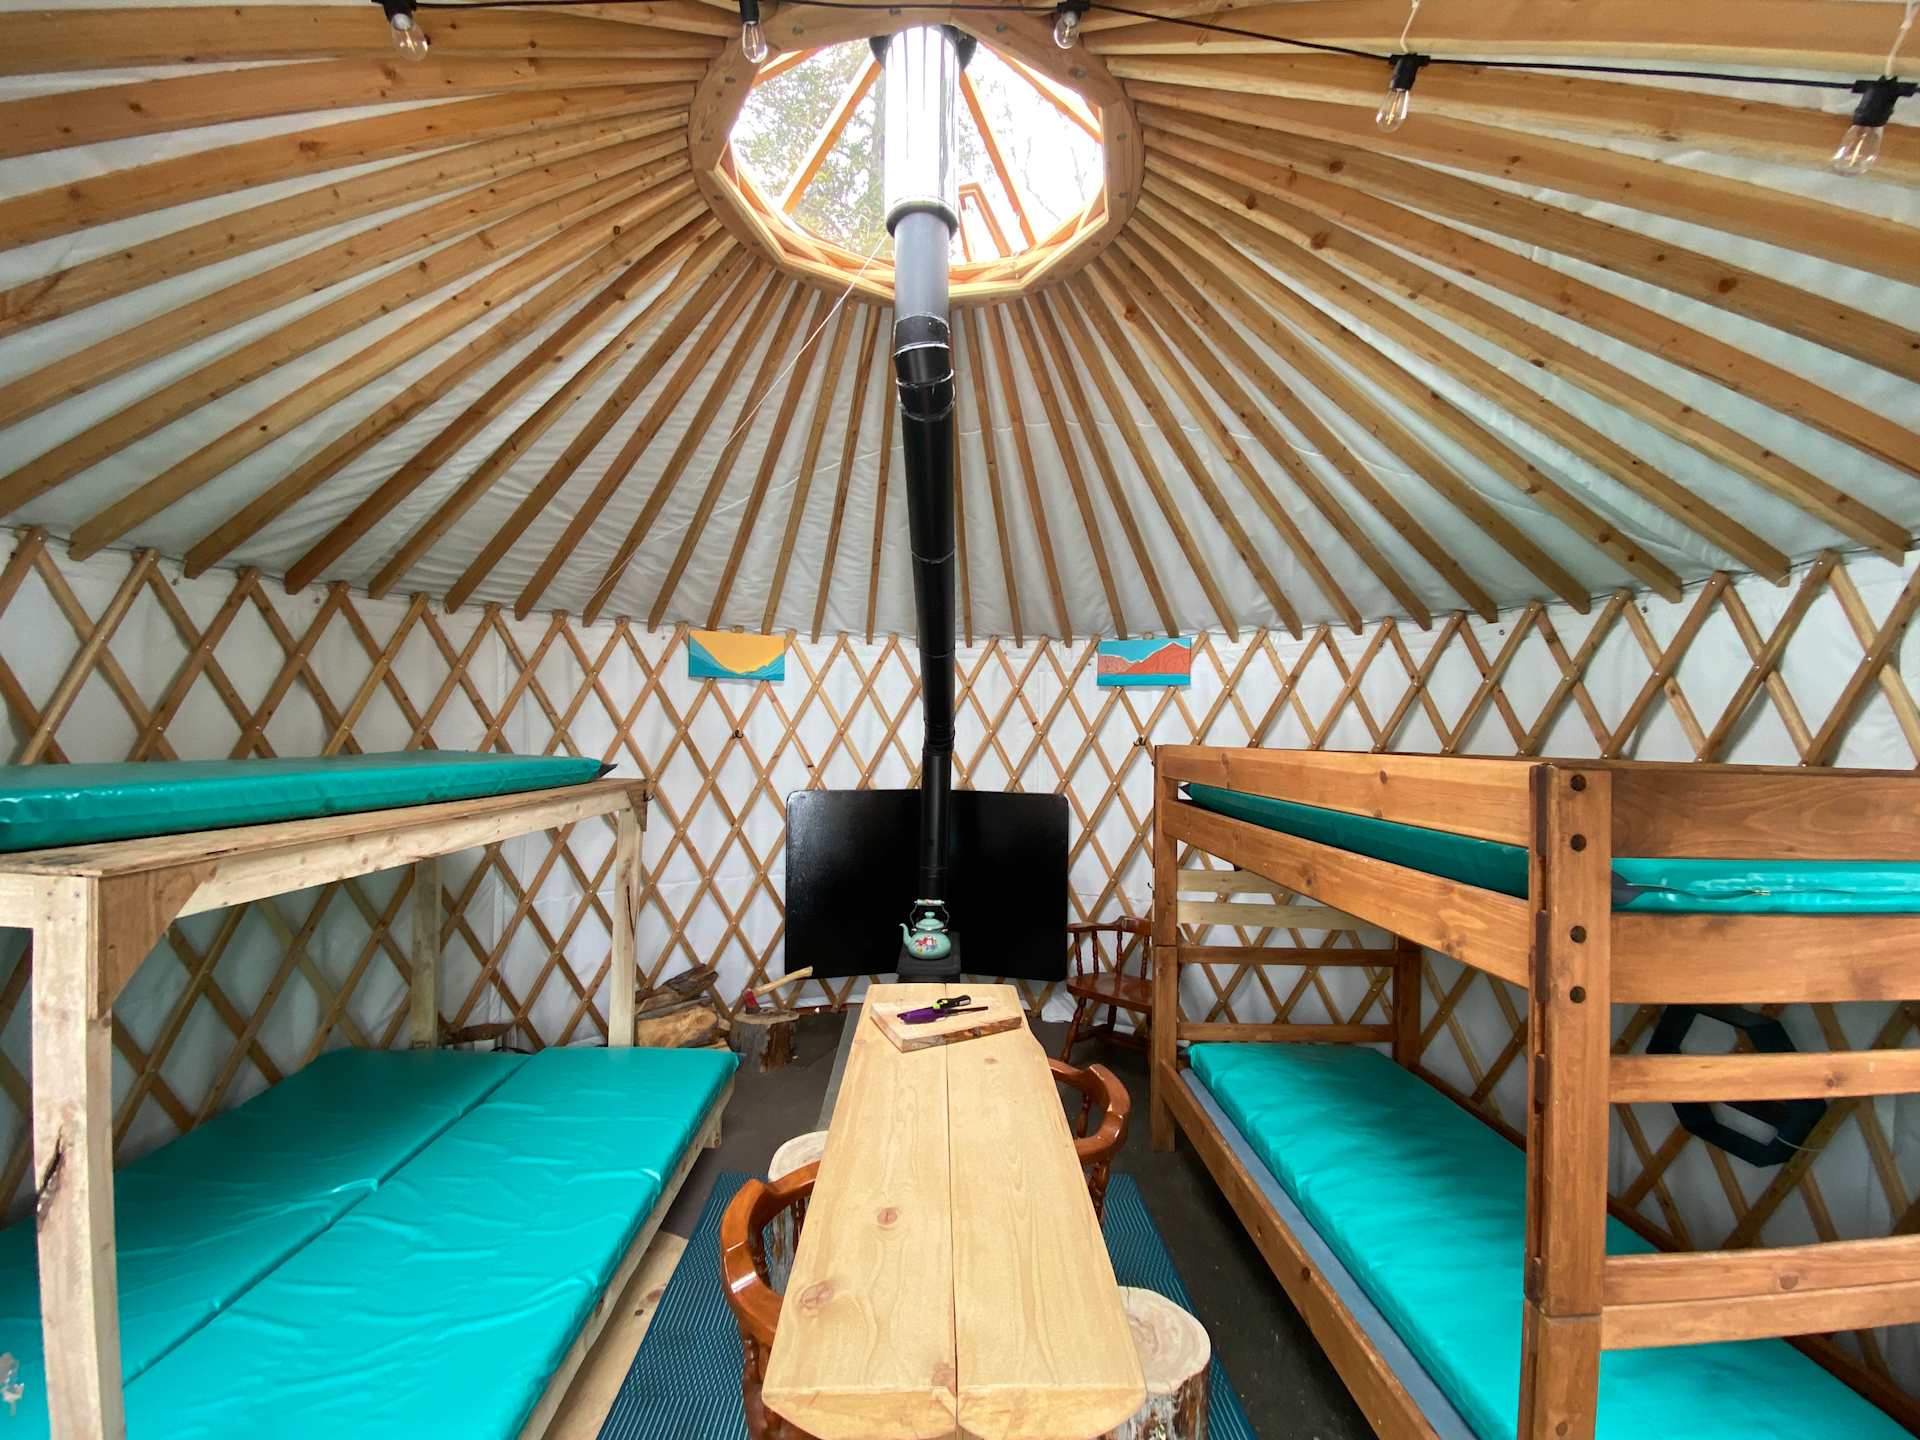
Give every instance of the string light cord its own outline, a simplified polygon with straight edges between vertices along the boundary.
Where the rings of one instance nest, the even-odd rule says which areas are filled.
[[[1762,72],[1738,72],[1596,63],[1489,59],[1460,56],[1427,55],[1428,65],[1568,72],[1846,91],[1853,89],[1853,82]],[[1260,41],[1285,48],[1345,56],[1390,65],[1396,53],[1270,33],[1189,17],[1169,16],[1104,0],[1090,0],[1088,10],[1178,26],[1196,31]],[[805,0],[811,9],[898,13],[928,11],[1046,17],[1054,15],[1057,5],[1019,6],[984,3],[939,3],[929,0]],[[415,0],[418,11],[553,7],[578,7],[580,0]],[[1920,12],[1920,0],[1908,0],[1903,20],[1889,53],[1883,73],[1891,74],[1897,54]],[[655,0],[597,0],[602,5],[641,5]],[[1414,17],[1411,13],[1400,44],[1404,47]]]

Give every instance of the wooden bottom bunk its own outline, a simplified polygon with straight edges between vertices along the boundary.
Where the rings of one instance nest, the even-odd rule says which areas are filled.
[[[1797,1342],[1820,1366],[1774,1340],[1920,1320],[1920,1236],[1763,1250],[1658,1254],[1609,1213],[1607,1156],[1612,1104],[1906,1093],[1920,1090],[1920,1052],[1615,1056],[1610,1003],[1784,1004],[1804,1000],[1897,1000],[1920,990],[1920,918],[1910,913],[1623,913],[1613,854],[1911,865],[1920,858],[1920,776],[1224,750],[1181,747],[1157,752],[1152,1130],[1160,1149],[1185,1132],[1381,1435],[1561,1438],[1674,1432],[1685,1401],[1690,1435],[1898,1435],[1916,1419],[1912,1402],[1817,1339]],[[1431,1086],[1417,1065],[1420,944],[1528,989],[1528,1123],[1523,1156]],[[1183,781],[1522,848],[1526,893],[1516,897],[1203,809],[1180,798]],[[1180,973],[1196,964],[1350,965],[1359,959],[1388,1008],[1389,1024],[1316,1026],[1195,1023],[1180,1015]],[[1356,923],[1406,936],[1392,950],[1231,948],[1186,943],[1195,926],[1229,923],[1179,894],[1251,886],[1317,899]],[[1509,1267],[1480,1322],[1491,1334],[1506,1325],[1505,1378],[1454,1374],[1476,1328],[1458,1315],[1437,1339],[1420,1311],[1444,1312],[1466,1278],[1422,1301],[1387,1275],[1401,1238],[1427,1228],[1469,1253],[1476,1226],[1495,1235],[1481,1270]],[[1338,1154],[1314,1140],[1329,1124],[1373,1163],[1375,1188],[1423,1191],[1427,1212],[1388,1229],[1327,1196],[1343,1185]],[[1475,1169],[1511,1169],[1511,1184],[1490,1192],[1423,1172],[1437,1135],[1464,1146],[1456,1121],[1497,1146]],[[1312,1041],[1390,1046],[1358,1093],[1286,1062],[1328,1050]],[[1271,1051],[1269,1110],[1235,1091],[1220,1058]],[[1791,1425],[1776,1433],[1727,1379],[1744,1373]],[[1178,867],[1194,851],[1238,867],[1236,880]],[[1668,1405],[1655,1421],[1621,1396],[1664,1392]],[[1378,1106],[1404,1103],[1404,1129],[1375,1126]],[[1836,1385],[1826,1370],[1842,1372],[1883,1409]],[[1453,1261],[1443,1253],[1406,1267],[1415,1277]],[[1406,1085],[1429,1097],[1438,1113],[1399,1094]]]
[[[65,1440],[117,1440],[127,1433],[128,1392],[159,1396],[167,1367],[182,1355],[245,1337],[231,1312],[189,1308],[162,1320],[139,1354],[123,1353],[121,1301],[135,1263],[117,1264],[113,1148],[113,1007],[137,967],[176,918],[395,867],[412,866],[414,915],[408,1025],[415,1048],[439,1043],[436,983],[441,934],[438,856],[604,817],[614,831],[609,1034],[613,1047],[632,1046],[635,936],[647,784],[600,780],[504,794],[0,855],[0,923],[31,931],[32,1111],[36,1197],[37,1305],[45,1359],[42,1397],[49,1431]],[[145,1434],[234,1433],[217,1420],[195,1433],[179,1415],[207,1391],[233,1390],[248,1371],[244,1346],[210,1355],[183,1383],[177,1404],[159,1407]],[[274,1274],[353,1233],[319,1200],[296,1212],[306,1224],[263,1245],[261,1274]],[[706,1108],[693,1115],[661,1110],[675,1146],[656,1166],[658,1181],[683,1172],[678,1166]],[[461,1147],[423,1118],[431,1142],[404,1169],[434,1153],[452,1165]],[[259,1334],[281,1334],[284,1318],[259,1320]],[[186,1148],[216,1121],[148,1159]],[[131,779],[146,786],[165,767],[148,765]],[[320,1389],[292,1409],[320,1411]],[[352,1273],[352,1250],[333,1267],[339,1276]],[[347,1363],[330,1390],[352,1386]],[[577,1138],[590,1154],[596,1139],[590,1128]],[[404,1202],[405,1187],[374,1192]],[[376,1210],[363,1204],[353,1211],[366,1222]],[[323,1315],[307,1319],[330,1334]],[[442,1128],[458,1111],[438,1114]]]

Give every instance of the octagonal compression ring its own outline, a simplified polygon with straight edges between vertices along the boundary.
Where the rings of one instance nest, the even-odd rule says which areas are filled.
[[[1007,256],[954,262],[950,282],[953,299],[979,301],[1008,296],[1070,277],[1105,249],[1131,218],[1143,180],[1143,152],[1132,102],[1101,60],[1081,46],[1064,52],[1052,43],[1048,20],[1012,8],[998,16],[978,10],[853,11],[797,4],[768,12],[764,29],[776,53],[760,68],[744,60],[736,37],[712,63],[695,93],[688,126],[691,163],[698,185],[722,223],[738,239],[787,272],[837,290],[847,287],[883,303],[892,298],[892,265],[886,256],[869,259],[795,225],[753,185],[736,161],[730,138],[760,69],[779,65],[782,56],[875,37],[919,25],[952,24],[1013,62],[1083,99],[1098,123],[1103,162],[1101,184],[1081,210],[1035,244]]]

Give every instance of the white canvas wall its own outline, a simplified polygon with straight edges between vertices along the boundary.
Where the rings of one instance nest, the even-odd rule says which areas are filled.
[[[655,779],[660,791],[646,838],[641,962],[670,971],[712,959],[729,994],[780,965],[782,797],[799,787],[908,784],[920,743],[910,641],[795,640],[781,687],[691,683],[677,634],[470,609],[444,616],[426,605],[314,590],[288,597],[277,581],[218,572],[187,583],[172,562],[157,561],[96,653],[81,648],[137,571],[124,553],[74,565],[28,533],[0,577],[0,685],[8,694],[4,744],[16,756],[76,659],[87,678],[52,735],[71,761],[125,759],[163,699],[179,700],[162,739],[182,759],[228,755],[253,721],[275,754],[433,745],[589,753]],[[1087,917],[1145,910],[1150,891],[1142,826],[1150,807],[1151,744],[1193,741],[1512,754],[1546,714],[1532,747],[1545,753],[1690,760],[1796,597],[1808,603],[1779,660],[1780,694],[1761,691],[1713,758],[1794,764],[1843,698],[1852,697],[1828,758],[1838,764],[1912,767],[1920,757],[1920,647],[1905,629],[1920,570],[1860,558],[1780,588],[1750,578],[1670,604],[1638,597],[1580,615],[1560,605],[1435,626],[1203,636],[1188,691],[1097,691],[1089,641],[978,644],[964,651],[958,758],[968,782],[984,788],[1065,789],[1074,810],[1074,909]],[[299,966],[262,1005],[274,968],[324,897],[310,892],[180,926],[189,955],[163,945],[137,975],[122,1004],[116,1073],[126,1158],[168,1139],[183,1122],[241,1100],[267,1083],[257,1056],[288,1072],[313,1048],[395,1035],[405,982],[368,921],[390,908],[397,877],[380,876],[325,898]],[[511,1016],[497,989],[468,996],[486,954],[502,947],[502,975],[540,1043],[599,1043],[604,986],[589,1016],[569,974],[592,977],[607,957],[606,928],[580,899],[606,852],[597,827],[573,839],[574,869],[539,836],[509,846],[507,874],[468,855],[449,863],[448,887],[460,894],[479,869],[466,929],[448,944],[441,1010],[468,1023]],[[1837,1134],[1812,1167],[1817,1200],[1803,1186],[1763,1227],[1767,1243],[1888,1232],[1920,1183],[1920,1120],[1911,1101],[1877,1100]],[[1667,1174],[1674,1205],[1697,1244],[1717,1243],[1770,1177],[1692,1145]],[[1426,1054],[1440,1076],[1470,1092],[1508,1046],[1516,997],[1475,980]],[[18,977],[0,984],[0,1133],[18,1162],[29,1036]],[[1888,1018],[1888,1006],[1789,1011],[1787,1028],[1807,1047],[1868,1043]],[[1904,1331],[1880,1340],[1897,1375],[1920,1384],[1920,1351]],[[233,931],[213,978],[220,997],[188,990],[190,963]],[[1525,1079],[1513,1064],[1486,1091],[1494,1108],[1517,1118]],[[1229,996],[1239,1019],[1260,1019],[1272,1009],[1251,980]],[[1329,972],[1326,993],[1343,1008],[1358,1000],[1355,972]],[[1641,1167],[1632,1143],[1616,1135],[1615,1175],[1623,1189]],[[353,1028],[315,1037],[335,991]],[[539,922],[513,926],[517,886],[530,888]],[[1186,1001],[1199,1014],[1218,998],[1193,974]],[[1657,1148],[1672,1120],[1648,1108],[1644,1135]],[[1436,962],[1427,1009],[1459,973]],[[1615,747],[1605,741],[1643,698],[1645,709]],[[1323,1019],[1321,994],[1308,991],[1295,1016]],[[23,946],[11,935],[0,970],[15,970]],[[1644,1213],[1663,1226],[1674,1218],[1649,1196]],[[138,1081],[150,1053],[160,1085]],[[188,662],[211,633],[200,669]]]

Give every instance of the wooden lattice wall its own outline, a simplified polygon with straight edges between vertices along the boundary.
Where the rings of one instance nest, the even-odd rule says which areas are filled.
[[[911,784],[920,740],[912,648],[894,637],[793,639],[785,685],[745,687],[689,682],[679,633],[467,607],[447,615],[424,599],[373,602],[339,588],[290,596],[269,576],[215,572],[192,583],[151,553],[69,562],[46,535],[20,531],[0,572],[0,697],[13,761],[109,760],[396,749],[422,745],[592,754],[656,779],[639,955],[652,976],[715,961],[730,995],[780,969],[783,797],[796,788]],[[1920,569],[1824,556],[1783,586],[1717,577],[1674,604],[1620,593],[1579,612],[1536,604],[1487,623],[1463,617],[1284,635],[1201,636],[1187,691],[1097,690],[1091,643],[989,641],[964,652],[957,763],[964,784],[1065,792],[1072,807],[1074,910],[1086,918],[1144,909],[1152,744],[1180,742],[1879,765],[1920,765],[1913,612],[1920,603]],[[394,1044],[404,1025],[407,878],[402,873],[300,894],[177,924],[131,986],[115,1030],[121,1155],[146,1150],[339,1044]],[[1920,1226],[1920,1141],[1913,1111],[1890,1101],[1837,1103],[1806,1152],[1775,1172],[1754,1171],[1676,1130],[1667,1111],[1621,1111],[1615,1190],[1677,1243],[1783,1243]],[[605,1033],[611,836],[598,826],[496,847],[447,869],[443,1016],[450,1025],[505,1019],[523,1044],[594,1043]],[[1440,960],[1428,967],[1424,1064],[1478,1107],[1517,1122],[1523,1097],[1522,996]],[[1365,973],[1221,969],[1189,976],[1188,1008],[1215,1019],[1359,1017],[1379,1000]],[[0,1134],[7,1162],[0,1191],[18,1201],[25,1174],[25,992],[30,966],[17,935],[0,953]],[[1810,1007],[1786,1015],[1790,1029],[1825,1047],[1914,1043],[1919,1011],[1903,1007]],[[1912,1382],[1920,1368],[1908,1334],[1855,1339],[1869,1366]],[[1651,1017],[1622,1012],[1622,1045],[1640,1039]]]

